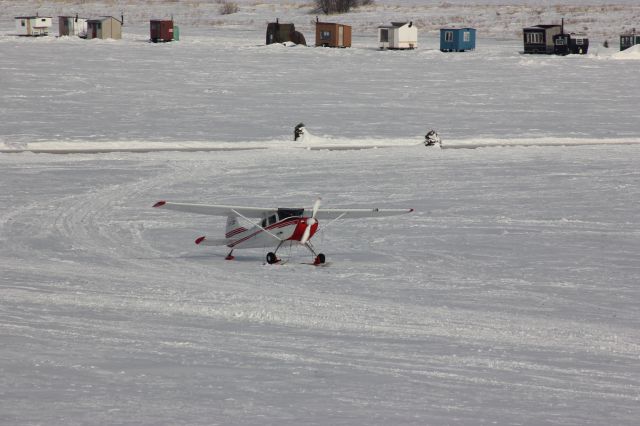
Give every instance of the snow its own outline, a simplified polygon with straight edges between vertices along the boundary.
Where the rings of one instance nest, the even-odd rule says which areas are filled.
[[[412,52],[377,51],[375,33],[358,35],[351,49],[263,46],[264,23],[280,10],[305,23],[312,18],[294,2],[241,3],[241,12],[211,29],[202,23],[212,2],[181,4],[178,12],[194,26],[183,24],[181,42],[162,45],[146,43],[148,3],[129,1],[132,19],[121,41],[14,37],[13,23],[3,17],[0,34],[0,424],[376,425],[489,424],[635,425],[640,415],[640,230],[638,226],[640,163],[637,62],[615,60],[636,53],[592,45],[589,56],[523,56],[519,39],[482,37],[475,52],[440,54],[434,34],[421,36],[421,48]],[[312,240],[331,264],[323,268],[308,266],[308,252],[297,246],[283,249],[286,265],[264,265],[264,256],[272,247],[234,252],[236,260],[226,261],[224,248],[195,246],[196,236],[221,237],[226,219],[152,209],[157,200],[257,206],[310,206],[321,195],[324,207],[414,208],[416,212],[402,217],[337,221]],[[369,21],[386,22],[393,3],[381,1],[352,15],[363,29]],[[422,146],[424,135],[433,128],[443,137],[443,149]],[[308,132],[302,141],[293,142],[293,126],[303,121]],[[414,0],[398,0],[398,16],[422,4]],[[34,10],[18,12],[19,2],[0,2],[12,16]],[[66,6],[57,2],[42,6],[41,15]],[[91,15],[97,4],[83,1],[81,15]],[[451,0],[446,10],[468,7],[466,2]],[[178,7],[174,2],[156,2],[159,7]]]
[[[640,60],[640,45],[635,45],[622,51],[616,53],[612,55],[612,59],[623,60]]]

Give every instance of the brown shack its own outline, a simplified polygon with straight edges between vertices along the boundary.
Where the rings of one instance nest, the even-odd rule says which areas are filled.
[[[331,47],[340,47],[342,48],[351,47],[352,33],[351,26],[347,25],[316,21],[316,46]]]
[[[160,42],[171,42],[174,38],[174,25],[173,20],[154,19],[150,21],[150,40],[155,43]]]
[[[306,45],[306,40],[302,33],[296,31],[293,23],[279,23],[279,19],[268,24],[266,34],[266,44],[292,42],[296,44]]]

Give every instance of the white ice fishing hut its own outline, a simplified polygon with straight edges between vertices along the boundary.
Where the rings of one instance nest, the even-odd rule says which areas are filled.
[[[77,16],[59,16],[59,36],[78,36],[82,37],[86,36],[87,30],[87,18],[81,18]]]
[[[378,26],[378,39],[380,49],[412,49],[417,48],[417,28],[412,22],[392,22],[391,25]]]
[[[52,17],[28,16],[22,16],[20,17],[15,17],[16,29],[18,35],[27,36],[44,36],[48,35],[49,29],[52,25]]]

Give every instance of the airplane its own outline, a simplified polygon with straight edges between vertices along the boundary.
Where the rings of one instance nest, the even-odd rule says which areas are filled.
[[[196,239],[195,244],[203,246],[226,246],[232,250],[226,255],[225,259],[230,260],[234,259],[233,253],[234,249],[257,248],[263,248],[269,245],[276,244],[275,249],[267,253],[265,261],[269,264],[274,264],[282,261],[277,256],[278,250],[287,242],[300,244],[308,249],[314,257],[312,265],[324,265],[327,259],[323,253],[317,253],[310,240],[316,233],[319,227],[319,219],[325,219],[330,220],[325,227],[337,220],[345,218],[362,218],[391,216],[411,213],[415,209],[382,209],[376,208],[320,209],[321,200],[319,197],[311,208],[271,208],[181,203],[159,201],[152,207],[184,212],[227,217],[225,237],[218,239],[209,239],[205,235]]]

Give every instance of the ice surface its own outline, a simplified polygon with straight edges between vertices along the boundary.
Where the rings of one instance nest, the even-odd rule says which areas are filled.
[[[143,20],[150,14],[150,2],[127,2],[133,16],[122,41],[12,37],[12,20],[3,17],[0,38],[0,152],[0,178],[0,425],[160,424],[211,425],[391,425],[490,424],[635,425],[640,417],[640,227],[640,163],[637,62],[615,60],[617,50],[594,46],[588,56],[523,56],[518,39],[482,38],[475,53],[441,54],[432,33],[415,52],[378,52],[373,34],[356,37],[353,49],[337,50],[262,45],[263,23],[282,10],[310,26],[311,17],[292,0],[283,10],[273,0],[257,4],[211,29],[202,24],[214,2],[181,2],[180,17],[192,16],[181,43],[149,45]],[[221,236],[225,219],[153,210],[155,200],[256,205],[309,206],[320,195],[325,207],[416,208],[413,214],[397,218],[339,221],[312,239],[332,264],[326,268],[309,267],[307,252],[296,246],[281,251],[290,262],[282,266],[263,265],[265,250],[236,251],[236,261],[224,261],[225,250],[192,244],[196,236]],[[378,0],[378,6],[352,14],[360,27],[387,20],[391,3]],[[425,133],[433,127],[443,139],[443,147],[481,149],[433,149],[420,145]],[[304,142],[293,143],[293,126],[302,121],[308,126]],[[51,1],[39,10],[62,10],[68,3]],[[22,3],[0,1],[11,17]],[[421,2],[402,0],[398,15]],[[43,152],[81,151],[74,155],[50,155]],[[99,150],[150,151],[88,154]],[[97,2],[77,5],[95,11]],[[156,2],[166,11],[174,2]],[[153,152],[168,149],[203,152]]]
[[[635,424],[640,412],[639,262],[640,236],[637,220],[640,146],[621,146],[487,148],[478,150],[430,150],[421,146],[357,151],[264,150],[246,152],[46,155],[22,154],[0,155],[0,246],[1,289],[0,413],[5,424],[477,424]],[[417,212],[402,218],[340,222],[313,239],[332,263],[322,270],[296,263],[309,260],[304,250],[294,247],[281,253],[291,260],[285,266],[263,266],[266,250],[236,251],[236,261],[224,261],[224,249],[196,247],[192,240],[199,235],[221,236],[225,219],[158,211],[150,206],[158,199],[256,205],[310,205],[319,193],[328,207],[414,207]]]

